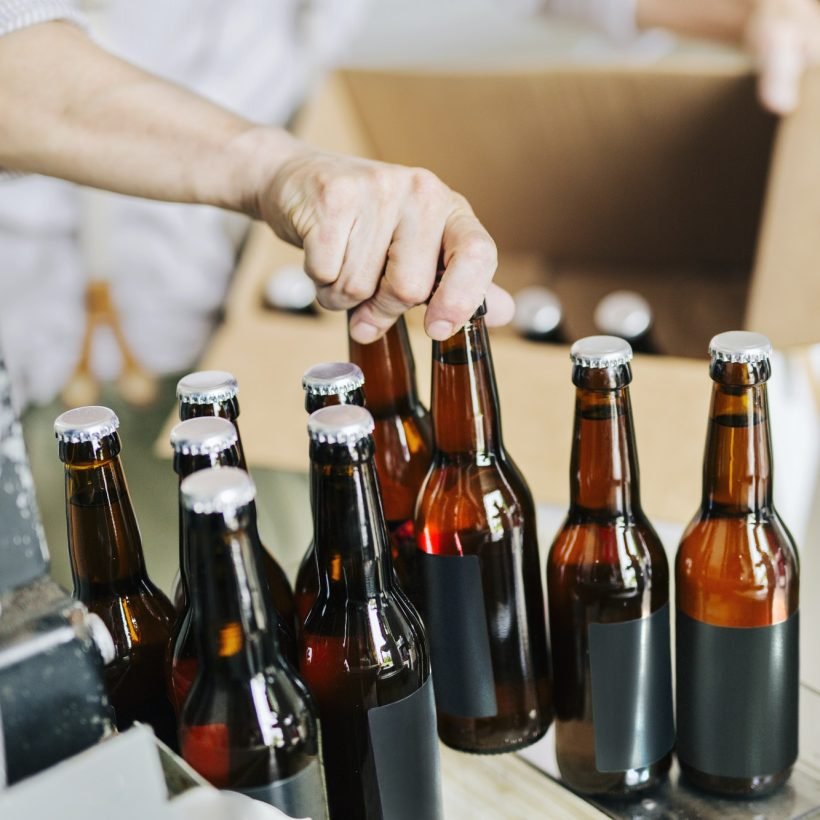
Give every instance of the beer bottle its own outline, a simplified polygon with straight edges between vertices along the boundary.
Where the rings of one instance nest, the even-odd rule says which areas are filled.
[[[327,818],[316,711],[304,684],[279,650],[274,614],[259,575],[257,549],[251,534],[255,488],[248,474],[235,467],[204,468],[183,480],[181,487],[185,533],[190,555],[190,587],[198,662],[196,675],[180,717],[180,742],[184,759],[216,787],[233,789],[274,805],[292,817]]]
[[[395,586],[387,534],[374,462],[373,419],[365,409],[353,406],[332,406],[315,411],[309,419],[314,540],[320,572],[320,590],[301,633],[300,669],[318,705],[322,727],[331,820],[419,820],[440,820],[442,814],[434,699],[428,652],[418,615]]]
[[[232,374],[224,371],[197,371],[184,376],[177,384],[180,420],[185,420],[206,416],[222,417],[233,423],[237,431],[238,467],[248,471],[238,424],[239,409],[237,381]],[[290,630],[295,635],[295,608],[293,592],[284,570],[260,541],[263,570],[275,608],[285,622],[294,625]],[[179,603],[179,598],[175,596],[175,603]]]
[[[415,365],[404,318],[400,317],[381,339],[366,345],[359,344],[349,337],[349,356],[363,370],[367,385],[367,407],[375,419],[376,465],[382,490],[384,510],[390,535],[394,568],[404,593],[418,606],[419,596],[414,518],[416,501],[422,483],[431,463],[433,448],[431,419],[428,412],[419,399],[416,382]]]
[[[575,419],[570,476],[570,505],[568,515],[550,550],[547,567],[547,587],[553,665],[557,763],[563,780],[577,792],[622,795],[654,786],[669,770],[674,739],[669,618],[669,569],[663,545],[641,508],[637,459],[629,394],[631,349],[627,341],[611,336],[591,336],[578,341],[571,347],[572,379],[576,387]]]
[[[527,485],[503,446],[495,377],[482,307],[460,331],[446,341],[433,343],[432,399],[435,446],[433,461],[420,494],[416,522],[424,603],[422,613],[429,637],[436,685],[439,736],[445,743],[460,750],[476,752],[505,752],[529,745],[545,734],[552,717],[550,674],[534,505]]]
[[[305,407],[309,414],[325,406],[353,404],[359,406],[364,406],[364,375],[356,364],[344,362],[333,362],[314,365],[305,372],[302,382],[305,395]],[[319,573],[314,545],[311,543],[299,566],[294,589],[297,618],[299,627],[303,624],[317,596],[319,587]]]
[[[712,393],[703,475],[702,505],[683,535],[676,558],[676,646],[677,752],[682,772],[691,783],[705,790],[732,796],[752,796],[769,793],[787,780],[797,755],[799,678],[798,657],[799,566],[795,544],[772,503],[772,460],[766,384],[771,372],[769,339],[757,333],[734,331],[716,335],[710,342]]]
[[[202,417],[180,422],[171,431],[171,443],[174,450],[174,467],[181,481],[198,470],[219,466],[238,466],[237,433],[233,424],[225,419],[214,417]],[[196,648],[194,635],[191,627],[192,611],[186,594],[186,606],[177,616],[170,645],[169,679],[171,698],[178,711],[184,701],[196,671]],[[292,624],[276,612],[278,639],[283,654],[296,664],[296,642]],[[190,563],[182,525],[182,510],[180,497],[180,570],[181,588],[187,590],[190,573]],[[255,501],[251,505],[251,518],[248,535],[258,546]]]
[[[116,650],[115,660],[105,667],[106,685],[119,729],[126,729],[136,720],[150,724],[159,738],[176,748],[176,726],[174,713],[166,691],[164,668],[166,651],[175,614],[170,601],[151,581],[146,570],[140,535],[120,458],[119,419],[108,407],[87,406],[73,409],[61,414],[54,423],[60,458],[65,466],[65,488],[69,553],[74,587],[74,597],[102,619],[112,636]]]

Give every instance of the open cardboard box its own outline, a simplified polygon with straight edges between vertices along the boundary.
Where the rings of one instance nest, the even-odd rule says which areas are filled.
[[[705,356],[709,337],[722,330],[747,326],[767,333],[779,348],[820,341],[820,229],[820,158],[815,145],[820,128],[820,80],[808,76],[800,111],[780,124],[756,103],[753,77],[740,67],[697,66],[690,61],[648,68],[554,66],[506,73],[343,71],[333,75],[304,109],[296,131],[316,146],[429,168],[466,195],[501,249],[498,281],[513,290],[541,280],[555,289],[565,304],[567,332],[574,338],[592,332],[592,308],[603,292],[620,287],[634,287],[648,297],[655,311],[658,343],[668,355],[636,357],[633,394],[645,508],[652,517],[684,523],[697,507],[710,387]],[[277,240],[268,229],[257,225],[246,246],[228,303],[227,316],[201,366],[232,370],[240,381],[243,435],[252,465],[302,471],[308,466],[301,373],[316,361],[348,358],[343,315],[288,316],[264,309],[260,295],[265,278],[282,264],[301,262],[301,253]],[[492,334],[507,446],[527,477],[538,501],[566,505],[573,402],[567,348],[524,341],[505,328]],[[429,395],[429,344],[412,312],[410,322],[423,398]]]

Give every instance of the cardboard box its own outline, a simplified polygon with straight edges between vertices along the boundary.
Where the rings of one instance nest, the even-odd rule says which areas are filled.
[[[592,308],[603,292],[628,285],[642,291],[654,305],[658,342],[669,356],[636,357],[632,390],[645,506],[651,517],[686,522],[698,505],[710,386],[704,357],[711,334],[740,326],[762,330],[781,348],[820,340],[820,279],[816,267],[820,251],[820,167],[814,146],[820,118],[820,80],[807,77],[801,111],[781,123],[758,108],[752,76],[742,67],[669,62],[661,68],[552,66],[508,73],[344,71],[333,75],[302,113],[297,132],[317,146],[430,168],[466,196],[499,245],[501,261],[497,281],[513,290],[538,280],[551,284],[565,303],[568,332],[574,337],[592,332]],[[300,377],[316,361],[347,358],[344,316],[323,313],[318,317],[287,316],[265,310],[261,298],[262,282],[279,266],[302,258],[260,225],[253,231],[236,274],[225,320],[201,366],[233,370],[240,381],[243,435],[251,464],[289,470],[307,469],[307,445]],[[540,501],[566,505],[573,399],[567,348],[526,342],[505,329],[492,333],[506,443]],[[423,398],[429,395],[429,343],[411,312],[411,330]]]

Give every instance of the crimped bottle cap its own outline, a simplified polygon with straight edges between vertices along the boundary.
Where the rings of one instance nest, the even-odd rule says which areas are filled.
[[[315,396],[339,395],[359,389],[363,386],[365,379],[363,372],[358,365],[348,362],[330,362],[317,364],[308,369],[303,376],[302,385],[306,393]]]
[[[119,418],[109,407],[92,405],[75,408],[67,411],[58,416],[54,423],[54,432],[58,441],[67,443],[98,442],[103,438],[116,432],[119,427]]]
[[[545,336],[555,332],[562,322],[562,306],[556,295],[546,287],[538,286],[533,286],[522,289],[514,295],[515,309],[513,324],[517,331],[523,334]]]
[[[713,337],[709,345],[709,353],[713,360],[732,363],[752,364],[768,360],[772,353],[772,345],[769,339],[764,335],[759,333],[746,331],[727,331]]]
[[[628,339],[635,339],[646,333],[649,329],[653,320],[651,307],[648,301],[639,293],[627,290],[618,290],[610,293],[601,299],[594,310],[594,322],[597,329],[604,333]]]
[[[253,502],[256,496],[256,489],[253,481],[245,470],[233,467],[211,467],[194,473],[183,480],[180,486],[181,497],[184,508],[199,514],[223,514],[234,513],[239,509]]]
[[[235,426],[229,420],[219,417],[199,417],[180,422],[173,427],[170,436],[171,445],[175,452],[185,455],[205,455],[222,452],[237,444],[238,436]]]
[[[180,402],[191,404],[213,404],[235,398],[238,392],[238,384],[236,379],[230,372],[215,370],[192,372],[179,380],[176,392],[177,397]]]
[[[351,405],[339,405],[318,409],[308,417],[308,432],[312,441],[320,443],[333,444],[354,444],[372,434],[375,426],[373,418],[369,411],[362,407]]]
[[[632,349],[629,343],[620,337],[600,335],[582,338],[573,344],[569,355],[574,365],[586,368],[610,368],[628,364],[632,358]]]

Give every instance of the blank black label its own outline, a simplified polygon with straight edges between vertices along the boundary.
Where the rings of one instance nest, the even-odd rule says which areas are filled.
[[[287,778],[266,786],[244,789],[235,789],[250,797],[271,804],[292,818],[311,818],[311,820],[327,820],[328,814],[322,771],[318,761],[314,760],[306,768]]]
[[[703,623],[677,611],[677,717],[678,731],[677,754],[682,761],[701,772],[715,776],[744,778],[777,773],[793,764],[798,754],[799,640],[799,614],[795,613],[787,620],[772,626],[748,628],[722,627]]]
[[[648,617],[615,623],[592,623],[588,627],[596,767],[600,772],[619,772],[645,767],[660,759],[671,750],[675,739],[672,699],[669,606],[665,604]]]
[[[439,755],[432,675],[428,675],[426,682],[413,694],[394,703],[370,709],[367,714],[383,820],[443,820]]]
[[[423,585],[423,616],[430,643],[437,707],[446,714],[470,718],[491,717],[498,714],[479,560],[478,556],[447,556],[433,555],[419,551],[419,563]]]

